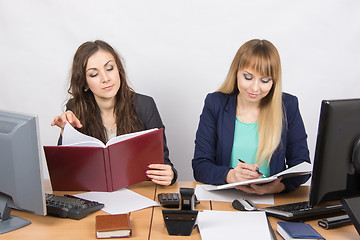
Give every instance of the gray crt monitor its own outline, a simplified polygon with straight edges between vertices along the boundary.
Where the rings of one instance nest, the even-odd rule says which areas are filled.
[[[19,218],[10,214],[12,208],[17,210],[26,211],[40,215],[46,215],[46,209],[45,194],[43,186],[42,163],[40,155],[40,149],[38,129],[38,120],[36,116],[0,110],[0,234],[12,231],[31,223],[27,220]]]

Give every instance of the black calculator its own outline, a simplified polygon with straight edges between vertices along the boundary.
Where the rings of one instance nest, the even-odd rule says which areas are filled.
[[[178,193],[161,193],[159,194],[158,195],[158,200],[162,207],[169,208],[179,208],[180,196],[180,194]],[[195,196],[195,205],[200,203]]]

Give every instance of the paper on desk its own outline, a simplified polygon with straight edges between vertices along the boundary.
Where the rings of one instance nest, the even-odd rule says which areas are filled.
[[[195,193],[197,198],[199,201],[203,200],[216,201],[231,202],[235,199],[242,198],[248,199],[252,201],[257,204],[274,204],[274,198],[272,194],[259,196],[259,195],[248,194],[240,190],[234,189],[227,189],[215,191],[207,191],[206,188],[211,185],[202,185],[198,184],[195,189]]]
[[[160,204],[152,200],[134,192],[125,188],[112,192],[90,192],[78,194],[74,195],[76,196],[85,199],[99,202],[105,204],[105,206],[102,210],[108,213],[113,214],[119,214],[126,213],[154,206],[160,206]]]
[[[235,239],[245,239],[260,240],[271,239],[271,237],[265,212],[257,212],[223,211],[204,210],[204,211],[198,213],[197,222],[201,237],[202,240]]]

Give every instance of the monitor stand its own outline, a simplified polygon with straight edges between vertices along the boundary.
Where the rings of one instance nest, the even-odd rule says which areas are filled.
[[[11,215],[10,216],[11,209],[12,208],[8,207],[7,202],[6,200],[0,198],[0,234],[1,234],[13,231],[31,224],[31,222],[22,218]]]

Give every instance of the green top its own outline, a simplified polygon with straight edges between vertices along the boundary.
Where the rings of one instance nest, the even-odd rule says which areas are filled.
[[[233,147],[231,156],[230,167],[235,168],[239,162],[238,158],[250,164],[256,164],[255,158],[258,146],[258,123],[250,123],[250,124],[242,122],[236,118],[235,125],[235,129]],[[268,177],[270,176],[270,169],[267,163],[262,165],[258,167],[261,173]]]

